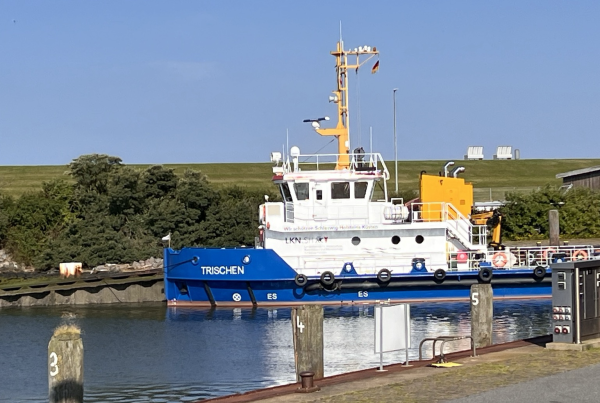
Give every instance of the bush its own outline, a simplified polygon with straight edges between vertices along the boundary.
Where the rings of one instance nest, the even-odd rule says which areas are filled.
[[[506,194],[507,204],[500,209],[503,216],[503,236],[507,239],[515,240],[548,238],[549,234],[548,211],[553,210],[559,210],[560,232],[562,236],[574,238],[600,237],[600,193],[587,188],[575,188],[563,193],[557,187],[547,186],[530,194],[514,193]]]

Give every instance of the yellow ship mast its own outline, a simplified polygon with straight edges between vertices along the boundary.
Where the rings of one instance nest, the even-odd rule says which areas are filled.
[[[338,139],[338,156],[336,169],[340,170],[349,168],[350,163],[349,156],[350,151],[349,136],[348,92],[348,69],[353,69],[357,72],[362,65],[379,53],[375,47],[365,46],[349,50],[343,50],[343,41],[340,40],[337,44],[337,50],[330,53],[336,57],[337,86],[337,90],[333,91],[334,96],[330,96],[330,102],[336,103],[338,107],[338,120],[336,128],[315,128],[320,135],[327,136],[336,136]],[[356,56],[356,62],[353,64],[348,64],[348,56]],[[372,73],[376,72],[380,63],[378,60],[372,68]],[[360,61],[360,56],[367,56],[366,60]]]

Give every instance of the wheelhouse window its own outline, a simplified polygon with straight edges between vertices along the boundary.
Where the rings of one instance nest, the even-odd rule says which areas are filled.
[[[348,182],[333,182],[331,185],[331,195],[332,199],[349,199],[350,197],[350,183]]]
[[[282,194],[282,199],[286,202],[291,202],[293,201],[291,193],[289,187],[287,183],[282,183],[280,186],[281,196]]]
[[[366,197],[368,186],[368,182],[355,182],[354,185],[354,198],[357,199],[362,199]]]
[[[294,183],[294,192],[295,190],[297,200],[309,200],[309,183]]]

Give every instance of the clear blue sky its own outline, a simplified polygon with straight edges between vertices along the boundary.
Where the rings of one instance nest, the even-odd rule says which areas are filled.
[[[380,52],[380,71],[372,76],[369,63],[357,76],[351,73],[351,141],[369,150],[369,126],[373,129],[373,149],[393,160],[393,88],[397,88],[398,159],[461,159],[469,145],[483,145],[488,159],[500,144],[520,149],[522,158],[600,158],[600,1],[348,1],[0,1],[0,165],[65,165],[82,154],[103,153],[121,157],[126,164],[149,163],[267,162],[271,151],[282,149],[289,128],[289,145],[298,145],[303,153],[335,152],[335,146],[302,123],[302,119],[336,114],[326,99],[335,86],[334,58],[328,53],[335,48],[341,20],[346,48],[375,45]]]

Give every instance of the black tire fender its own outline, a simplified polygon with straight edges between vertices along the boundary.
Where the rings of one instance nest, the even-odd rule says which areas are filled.
[[[479,280],[483,283],[487,283],[491,282],[493,275],[493,270],[487,267],[484,267],[479,270],[478,275]]]
[[[321,274],[320,279],[321,284],[328,286],[332,285],[335,281],[335,275],[330,271],[326,271]]]
[[[434,273],[434,276],[435,280],[439,282],[443,282],[445,280],[446,276],[446,272],[445,270],[440,268],[441,269],[437,269]]]
[[[537,266],[533,271],[533,276],[537,279],[541,280],[542,279],[546,276],[546,270],[545,268],[541,266]]]
[[[377,274],[377,280],[383,283],[388,283],[391,279],[391,272],[389,269],[383,268]]]
[[[303,287],[307,284],[308,280],[307,276],[303,274],[297,274],[295,277],[294,281],[297,286],[299,287]]]

